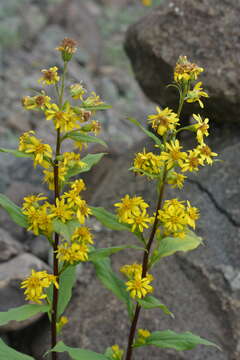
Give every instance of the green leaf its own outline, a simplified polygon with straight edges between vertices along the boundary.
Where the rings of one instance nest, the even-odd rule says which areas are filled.
[[[158,299],[153,296],[146,296],[145,298],[141,299],[137,299],[137,302],[145,309],[147,309],[160,308],[165,314],[170,315],[174,318],[174,314],[169,310],[167,306],[161,303]]]
[[[81,173],[89,171],[93,166],[97,164],[106,153],[100,153],[96,154],[89,154],[85,157],[80,160],[86,164],[86,166],[84,167],[74,166],[69,169],[66,176],[66,179],[68,179],[73,176],[75,176]]]
[[[128,120],[137,126],[147,135],[151,138],[152,138],[154,142],[158,145],[161,145],[161,142],[159,138],[150,131],[149,131],[142,126],[136,119],[129,117]]]
[[[35,315],[40,312],[48,312],[49,310],[49,305],[33,304],[28,304],[15,308],[13,308],[5,312],[0,312],[0,326],[6,324],[11,321],[22,321],[27,319]]]
[[[2,339],[0,339],[0,359],[5,360],[34,360],[34,358],[28,355],[21,353],[6,345]]]
[[[85,102],[83,102],[80,107],[74,107],[74,111],[78,112],[82,109],[89,111],[93,111],[104,110],[110,109],[112,106],[106,104],[96,105],[88,105],[83,103]]]
[[[166,237],[160,240],[159,247],[158,249],[154,251],[153,259],[151,260],[151,264],[152,264],[164,257],[172,255],[177,252],[180,251],[186,252],[189,251],[196,249],[202,242],[202,238],[197,236],[195,233],[189,230],[185,237],[184,238]]]
[[[100,223],[104,225],[104,226],[113,230],[122,231],[124,230],[131,231],[131,227],[129,225],[125,224],[119,222],[116,215],[108,211],[101,207],[91,207],[92,213]]]
[[[65,136],[66,138],[70,138],[75,141],[83,142],[88,143],[97,143],[105,147],[107,147],[107,144],[101,139],[97,137],[88,135],[83,133],[82,132],[78,130],[79,131],[72,131],[66,134]]]
[[[66,221],[64,224],[61,220],[57,219],[54,219],[53,222],[53,231],[63,236],[66,240],[70,241],[72,235],[76,228],[80,226],[80,224],[78,220],[72,220]]]
[[[62,352],[68,352],[69,356],[74,360],[109,360],[109,358],[108,358],[102,354],[101,354],[88,350],[76,348],[73,348],[66,345],[61,341],[59,342],[58,342],[56,346],[52,349],[49,351]]]
[[[133,304],[131,300],[130,296],[126,289],[125,283],[116,275],[112,269],[110,260],[109,258],[105,258],[100,260],[95,260],[93,261],[95,268],[97,276],[104,286],[108,289],[120,300],[126,304],[128,309],[129,317],[132,318],[133,310]]]
[[[20,207],[19,207],[15,204],[8,198],[5,195],[1,194],[0,195],[0,206],[1,206],[7,211],[10,216],[12,220],[20,226],[26,228],[28,227],[27,218],[24,214],[23,215]]]
[[[8,153],[14,155],[16,157],[21,157],[26,158],[33,157],[33,155],[31,154],[27,154],[21,151],[16,150],[12,149],[0,148],[0,152]]]
[[[91,261],[95,261],[103,258],[108,257],[113,254],[128,248],[131,248],[140,250],[144,251],[146,249],[133,245],[124,245],[120,246],[117,246],[113,247],[96,249],[92,250],[89,254],[89,260]]]
[[[171,348],[180,351],[186,350],[190,350],[194,348],[200,344],[208,346],[213,346],[221,350],[219,346],[209,341],[191,333],[192,332],[178,333],[174,332],[170,330],[164,331],[157,331],[152,333],[146,340],[145,344],[137,344],[137,346],[152,345],[162,348]]]
[[[58,298],[59,296],[58,305],[58,318],[60,317],[65,310],[71,298],[72,294],[72,289],[75,283],[76,279],[76,266],[70,266],[60,275],[59,288],[59,293]]]

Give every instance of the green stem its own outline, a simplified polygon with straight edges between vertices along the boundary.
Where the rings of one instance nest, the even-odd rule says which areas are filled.
[[[61,142],[60,130],[58,128],[57,134],[55,157],[53,169],[54,173],[54,200],[55,206],[57,201],[60,197],[59,174],[59,163],[58,158],[60,154]],[[53,301],[52,306],[51,329],[51,346],[52,348],[56,345],[57,341],[57,323],[58,293],[58,289],[53,285]],[[59,234],[55,233],[54,235],[53,254],[53,272],[58,282],[59,280],[59,266],[58,262],[57,253],[59,242]],[[64,66],[61,86],[60,93],[58,87],[56,87],[59,102],[59,106],[61,109],[63,101],[64,89],[65,78],[67,67],[67,62],[64,62]],[[52,352],[52,360],[57,360],[58,356],[56,352]]]
[[[158,212],[161,208],[162,207],[165,184],[167,173],[167,171],[165,167],[164,166],[162,182],[159,195],[156,211],[154,222],[150,235],[146,248],[146,250],[144,253],[142,263],[142,278],[146,276],[148,268],[148,265],[151,248],[156,232],[159,220],[158,219]],[[135,336],[135,334],[139,317],[141,309],[141,306],[137,303],[128,338],[128,343],[126,355],[125,360],[131,360],[133,351],[133,347],[132,347]]]

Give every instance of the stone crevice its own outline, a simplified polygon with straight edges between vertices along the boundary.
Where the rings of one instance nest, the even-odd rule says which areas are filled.
[[[204,192],[209,198],[217,210],[226,217],[231,224],[235,227],[240,227],[240,223],[236,221],[228,211],[220,205],[214,196],[209,189],[208,189],[201,183],[195,180],[191,179],[187,179],[186,181],[192,184],[195,184],[201,192]]]

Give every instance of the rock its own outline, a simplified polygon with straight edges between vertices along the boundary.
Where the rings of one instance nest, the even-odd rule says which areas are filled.
[[[20,289],[20,284],[26,277],[30,275],[32,269],[39,270],[47,270],[48,268],[46,264],[32,255],[27,253],[24,253],[19,255],[7,262],[0,264],[0,311],[6,311],[12,308],[20,306],[26,304],[26,301],[24,299],[23,289]],[[25,320],[21,322],[15,322],[13,321],[7,324],[0,327],[1,332],[5,332],[19,330],[31,324],[41,317],[43,314],[38,314],[32,318]]]
[[[48,256],[50,247],[49,243],[46,238],[42,236],[38,236],[38,237],[33,236],[28,240],[27,244],[29,248],[29,251],[38,258],[39,258],[47,263],[48,263]]]
[[[9,233],[2,229],[0,229],[0,263],[7,261],[12,258],[19,254],[23,251],[23,249],[19,242],[16,241]]]
[[[237,65],[240,60],[240,45],[238,40],[239,30],[240,3],[233,0],[226,1],[220,0],[217,7],[214,0],[198,2],[194,0],[173,0],[155,8],[149,13],[128,29],[125,42],[125,49],[130,59],[137,80],[145,93],[150,99],[159,104],[176,108],[178,93],[174,88],[165,88],[173,79],[173,68],[180,55],[185,55],[192,61],[205,68],[201,81],[210,95],[210,99],[206,101],[207,105],[204,109],[204,114],[219,122],[237,122],[239,118],[240,70]],[[187,118],[196,109],[195,105],[183,109],[183,118]]]

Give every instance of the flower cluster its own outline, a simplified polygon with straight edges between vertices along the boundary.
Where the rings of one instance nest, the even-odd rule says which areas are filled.
[[[136,230],[143,232],[144,228],[148,228],[150,223],[152,223],[153,219],[153,218],[148,215],[147,211],[146,209],[150,206],[141,198],[143,197],[137,197],[137,196],[130,198],[129,195],[125,195],[125,197],[121,199],[121,202],[115,204],[114,206],[118,207],[117,213],[118,215],[119,221],[131,225],[131,231],[133,232]]]
[[[165,201],[162,209],[158,211],[158,218],[163,228],[164,235],[167,236],[171,235],[175,237],[184,238],[186,234],[187,230],[189,226],[195,229],[195,223],[199,216],[199,211],[196,207],[192,207],[188,200],[186,205],[184,201],[180,201],[177,199],[172,199]]]
[[[194,63],[189,62],[186,56],[180,56],[176,65],[174,72],[174,80],[177,82],[183,82],[191,80],[196,80],[198,77],[200,73],[204,71],[205,70]]]
[[[133,171],[140,175],[145,175],[149,177],[150,178],[157,176],[159,176],[161,169],[163,163],[159,155],[157,155],[151,152],[147,152],[146,153],[145,148],[142,153],[140,152],[136,154],[133,165]]]
[[[45,289],[50,287],[51,283],[52,284],[58,289],[58,285],[56,277],[53,275],[49,274],[45,271],[38,271],[32,270],[32,272],[30,276],[25,280],[21,283],[21,288],[25,288],[24,294],[26,295],[26,300],[32,301],[36,303],[41,304],[43,299],[47,299],[47,294],[43,292]]]
[[[153,280],[153,276],[152,275],[147,273],[145,277],[142,276],[142,265],[134,263],[135,264],[129,265],[125,265],[119,270],[130,280],[126,282],[127,289],[130,293],[131,298],[141,298],[145,297],[148,293],[152,293],[154,289],[153,288],[150,284]]]
[[[138,329],[137,338],[135,344],[140,345],[142,345],[146,343],[146,340],[151,334],[148,330],[144,329]]]
[[[111,355],[113,360],[122,360],[123,358],[124,351],[121,349],[120,348],[117,344],[116,344],[112,346],[111,349],[112,354]]]

